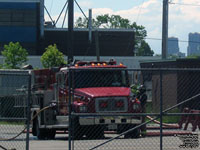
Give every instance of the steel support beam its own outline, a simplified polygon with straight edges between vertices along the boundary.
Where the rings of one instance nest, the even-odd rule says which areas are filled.
[[[74,21],[74,0],[68,0],[68,40],[67,45],[68,43],[67,47],[68,47],[67,51],[68,57],[68,63],[72,62],[73,60],[73,37]]]

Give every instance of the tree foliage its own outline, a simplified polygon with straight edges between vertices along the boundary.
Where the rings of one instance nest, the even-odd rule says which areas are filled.
[[[192,54],[194,55],[190,55],[185,58],[192,59],[200,59],[200,55],[198,54]]]
[[[46,49],[46,50],[41,57],[41,61],[44,68],[57,67],[61,66],[62,65],[67,63],[65,62],[63,53],[58,50],[56,44],[52,45],[49,45]]]
[[[4,45],[4,50],[1,52],[2,54],[5,58],[5,60],[3,66],[8,69],[19,69],[23,64],[27,62],[28,58],[27,60],[28,53],[27,50],[22,47],[19,42],[13,43],[14,42],[10,42],[8,45]]]
[[[136,22],[131,23],[129,19],[123,18],[119,15],[115,15],[103,14],[105,15],[100,15],[95,18],[97,19],[93,19],[92,22],[92,26],[95,28],[110,28],[121,29],[119,28],[128,29],[133,29],[135,32],[135,48],[138,53],[136,54],[142,57],[144,53],[145,55],[146,56],[151,56],[155,53],[151,49],[147,42],[144,40],[147,35],[147,31],[146,31],[144,26],[140,25],[137,25]],[[88,26],[88,20],[80,17],[76,20],[75,25],[75,27],[78,28],[87,28]]]
[[[143,40],[141,40],[141,46],[137,49],[139,49],[138,52],[138,56],[153,56],[154,53],[153,50],[151,50],[150,46],[147,44],[149,43],[147,43]]]

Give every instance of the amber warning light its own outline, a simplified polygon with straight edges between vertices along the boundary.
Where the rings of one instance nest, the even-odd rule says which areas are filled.
[[[76,67],[83,66],[94,66],[92,67],[97,66],[103,66],[112,65],[116,65],[116,61],[112,60],[108,61],[81,61],[75,62],[77,63],[73,65]],[[121,63],[118,65],[123,66],[123,64]]]

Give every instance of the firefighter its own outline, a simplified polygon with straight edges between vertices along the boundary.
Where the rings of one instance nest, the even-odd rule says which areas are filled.
[[[142,108],[142,113],[145,113],[146,112],[146,108],[145,105],[146,107],[147,98],[146,91],[146,87],[143,85],[134,84],[132,85],[131,86],[131,91],[133,95],[133,97],[139,99],[141,103],[141,108],[142,106],[141,110]],[[143,125],[141,128],[141,135],[144,137],[146,134],[146,125]],[[142,123],[146,122],[145,121],[145,118],[147,117],[143,116],[142,117]]]
[[[146,88],[144,85],[140,85],[138,90],[139,92],[138,96],[139,94],[139,99],[141,103],[142,111],[142,113],[146,113],[146,103],[147,101]],[[146,125],[143,125],[141,128],[141,133],[142,137],[145,137],[146,135]],[[145,121],[145,118],[147,117],[143,116],[142,117],[142,123],[146,122]]]
[[[136,97],[137,96],[139,92],[138,87],[139,89],[139,85],[135,84],[133,84],[129,87],[131,87],[131,91],[134,97]]]
[[[144,85],[140,85],[138,91],[139,98],[141,103],[141,106],[144,108],[146,104],[147,100],[146,89]]]

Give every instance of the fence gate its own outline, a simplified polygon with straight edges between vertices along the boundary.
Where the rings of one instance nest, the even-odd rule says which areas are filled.
[[[0,150],[28,150],[29,148],[29,125],[30,107],[29,109],[30,103],[30,92],[31,77],[28,72],[29,71],[7,71],[4,70],[0,71]]]
[[[120,83],[115,82],[115,79],[120,81],[122,83],[128,79],[123,78],[123,70],[117,72],[121,74],[115,78],[115,70],[112,70],[110,77],[104,70],[97,73],[95,79],[91,76],[95,74],[95,69],[89,73],[86,72],[81,74],[80,77],[76,76],[76,72],[81,71],[75,69],[70,71],[71,82],[69,84],[72,95],[70,103],[71,104],[78,98],[85,98],[88,96],[82,97],[73,96],[73,94],[78,92],[80,93],[85,91],[83,90],[76,91],[76,88],[81,88],[85,83],[89,88],[85,89],[87,93],[93,95],[86,101],[95,107],[95,110],[90,110],[85,106],[80,108],[82,113],[74,111],[74,107],[70,108],[72,110],[70,114],[71,124],[69,134],[71,135],[68,139],[70,150],[147,150],[151,149],[156,150],[181,150],[184,148],[195,150],[199,150],[200,120],[200,69],[151,69],[127,69],[128,75],[127,77],[130,81],[130,85],[132,85],[132,93],[137,92],[133,87],[140,87],[140,85],[144,85],[146,89],[145,93],[147,97],[147,101],[142,105],[143,109],[138,113],[130,113],[132,108],[136,109],[136,106],[130,106],[125,102],[128,100],[121,95],[116,93],[119,87],[121,91],[126,88],[126,84],[121,86]],[[141,118],[142,122],[138,123],[136,119]],[[107,94],[110,93],[110,97],[103,97]],[[98,94],[105,95],[100,98]],[[130,123],[131,121],[136,123],[133,125]],[[126,127],[126,125],[129,121],[130,125]],[[140,96],[139,101],[143,103]],[[102,87],[111,86],[108,88],[102,88]],[[92,116],[89,112],[93,112]],[[120,113],[117,113],[119,108]],[[99,126],[99,124],[103,125],[105,126]],[[98,86],[100,88],[94,88]],[[81,123],[84,126],[80,126]]]

